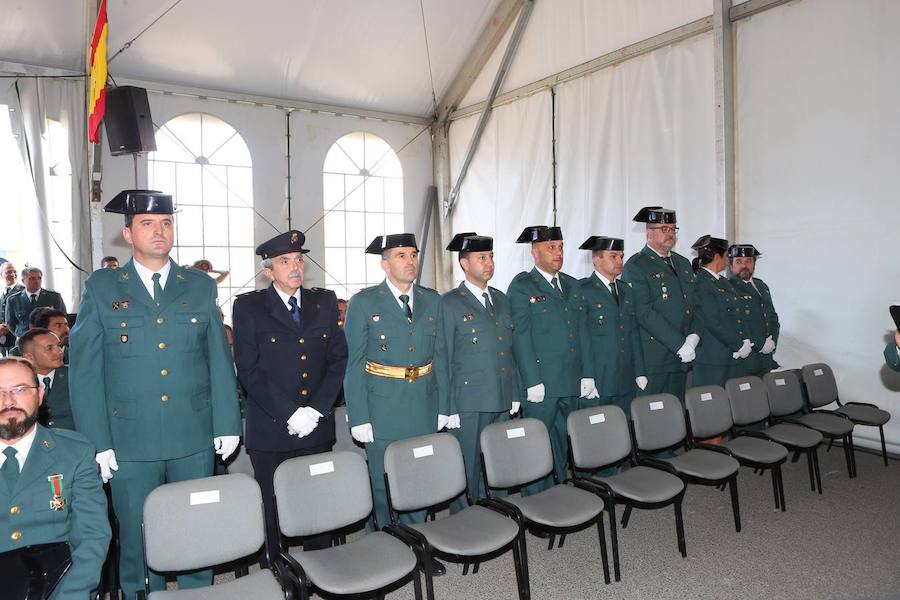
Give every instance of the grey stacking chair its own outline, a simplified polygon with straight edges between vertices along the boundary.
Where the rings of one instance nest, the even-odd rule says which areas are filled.
[[[527,530],[540,537],[550,537],[549,549],[552,549],[554,536],[561,535],[558,548],[563,546],[565,534],[582,530],[596,524],[599,537],[604,583],[610,582],[603,518],[604,501],[595,493],[595,487],[577,479],[568,484],[556,481],[550,440],[546,427],[541,421],[531,418],[521,419],[493,424],[484,428],[480,434],[482,469],[486,492],[489,498],[512,508]],[[528,496],[515,495],[523,486],[543,479],[554,472],[555,486]],[[500,488],[511,495],[497,499],[494,494]]]
[[[682,511],[682,501],[686,487],[680,478],[664,470],[632,464],[632,446],[627,418],[621,408],[613,404],[573,411],[567,418],[567,428],[569,440],[569,461],[574,477],[578,477],[596,486],[604,499],[609,521],[615,581],[621,581],[615,504],[623,504],[627,513],[633,508],[653,509],[674,506],[678,548],[682,556],[686,556]],[[601,476],[596,473],[606,467],[627,464],[632,468],[611,476]]]
[[[717,385],[694,387],[686,392],[685,399],[691,435],[694,440],[720,436],[725,436],[719,445],[727,449],[741,464],[761,471],[770,470],[776,509],[786,510],[781,466],[787,461],[788,452],[785,447],[770,440],[759,431],[736,431],[735,414],[740,417],[742,424],[759,422],[768,416],[768,404],[763,400],[762,410],[764,414],[760,414],[758,405],[753,413],[753,407],[743,406],[740,398],[729,397],[732,388],[762,391],[762,381],[754,377],[729,380],[727,384],[729,392]]]
[[[802,390],[799,378],[793,371],[766,372],[763,379],[770,411],[770,421],[775,424],[765,430],[770,438],[781,443],[792,450],[806,453],[811,486],[813,490],[822,493],[821,478],[817,451],[824,437],[821,431],[801,422],[798,418],[803,415],[804,403]],[[829,417],[824,414],[820,417]]]
[[[725,448],[713,445],[690,446],[682,404],[673,394],[654,394],[635,398],[631,404],[632,430],[638,463],[665,469],[688,483],[720,487],[729,484],[735,528],[739,533],[741,526],[737,478],[740,464]],[[673,451],[683,449],[683,453],[670,457],[661,456],[657,458],[655,454]]]
[[[282,572],[277,576],[267,568],[222,584],[195,589],[149,592],[149,569],[161,573],[175,573],[208,568],[226,563],[257,553],[265,545],[264,522],[261,493],[255,480],[244,474],[231,474],[166,484],[156,488],[147,496],[143,510],[143,521],[145,590],[137,596],[143,599],[149,593],[149,600],[259,600],[284,600],[284,590],[291,586]]]
[[[856,425],[878,427],[879,431],[884,465],[889,466],[883,427],[890,419],[890,413],[879,408],[875,404],[858,402],[841,402],[832,369],[825,363],[806,364],[802,369],[803,377],[809,396],[810,405],[819,407],[835,402],[840,407],[834,412],[848,418]],[[856,470],[854,455],[853,466],[855,476]]]
[[[335,440],[333,450],[347,450],[355,453],[366,459],[366,455],[365,448],[357,443],[351,436],[346,406],[337,406],[334,410]]]
[[[304,537],[342,529],[367,519],[372,511],[373,504],[366,462],[358,455],[349,451],[337,451],[288,459],[276,469],[273,480],[279,529],[287,537]],[[330,595],[353,595],[381,593],[412,581],[416,600],[422,598],[417,556],[405,542],[405,537],[389,526],[380,532],[374,532],[354,541],[324,549],[291,553],[282,551],[281,557],[294,575],[299,598],[305,600],[315,591]]]
[[[527,553],[522,524],[508,508],[493,500],[485,499],[473,505],[468,493],[464,462],[459,444],[453,434],[437,433],[392,442],[387,448],[384,457],[385,480],[389,509],[393,525],[406,534],[416,543],[421,564],[425,566],[426,590],[429,600],[433,598],[432,572],[428,567],[435,556],[463,564],[466,568],[512,551],[518,590],[520,600],[530,599]],[[466,493],[467,507],[447,517],[413,524],[400,523],[400,514],[419,511],[444,504]]]

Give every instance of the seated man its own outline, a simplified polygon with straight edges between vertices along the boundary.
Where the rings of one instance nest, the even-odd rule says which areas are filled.
[[[29,360],[37,369],[38,377],[44,388],[44,398],[38,417],[39,423],[45,427],[75,430],[69,398],[68,381],[68,367],[63,364],[63,348],[56,334],[46,328],[33,328],[25,333],[18,341],[23,357]]]
[[[54,333],[57,337],[63,350],[63,363],[68,364],[69,329],[68,321],[65,313],[55,308],[49,307],[38,307],[31,312],[28,318],[28,330],[39,328],[46,329]],[[18,344],[10,350],[9,354],[13,356],[22,356],[21,340],[18,340]]]
[[[39,384],[35,367],[22,357],[2,357],[0,361],[0,504],[5,508],[0,514],[0,553],[32,545],[55,542],[68,542],[73,563],[50,599],[88,598],[91,590],[97,587],[110,538],[106,499],[94,460],[95,450],[85,437],[73,431],[47,429],[37,423],[38,410],[45,394]]]
[[[32,311],[36,308],[45,306],[55,308],[66,314],[65,304],[60,294],[42,287],[42,271],[35,267],[29,267],[22,270],[22,278],[25,288],[7,299],[5,306],[5,322],[14,335],[19,336],[27,330],[29,317]]]

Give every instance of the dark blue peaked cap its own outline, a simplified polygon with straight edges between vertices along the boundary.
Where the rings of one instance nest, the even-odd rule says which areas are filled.
[[[310,251],[302,247],[305,242],[305,236],[302,232],[295,230],[290,231],[280,234],[261,244],[257,247],[255,253],[263,259],[267,259],[289,253],[298,252],[305,254]]]

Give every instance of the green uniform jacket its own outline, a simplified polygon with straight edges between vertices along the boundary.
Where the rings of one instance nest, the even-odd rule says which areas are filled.
[[[890,368],[896,371],[900,371],[900,353],[898,353],[898,346],[892,341],[887,344],[884,351],[884,355],[886,363]]]
[[[701,268],[697,273],[696,294],[696,320],[701,340],[696,352],[696,363],[701,364],[723,366],[730,365],[735,361],[743,361],[748,359],[733,359],[733,353],[741,349],[744,339],[748,337],[744,328],[746,324],[741,317],[741,306],[732,284],[724,277],[716,278],[706,270]]]
[[[98,269],[86,281],[78,317],[71,334],[70,396],[77,430],[87,436],[99,451],[113,448],[119,461],[153,461],[180,458],[208,449],[216,436],[242,434],[233,362],[216,302],[216,284],[204,273],[180,267],[170,260],[171,269],[158,307],[136,273],[132,260],[119,269]]]
[[[545,385],[545,398],[578,397],[580,393],[580,380],[582,376],[581,337],[584,333],[584,304],[579,281],[563,273],[558,274],[563,292],[562,298],[537,269],[533,268],[530,272],[521,272],[511,282],[507,291],[514,323],[513,340],[513,350],[524,390],[539,384]]]
[[[600,396],[613,396],[631,393],[635,390],[637,376],[646,376],[639,328],[636,320],[633,292],[629,284],[618,281],[617,288],[619,297],[618,304],[605,283],[595,273],[580,281],[585,304],[586,335],[582,338],[582,351],[584,366],[583,377],[593,378]]]
[[[52,384],[49,394],[45,394],[39,413],[39,422],[46,427],[75,430],[74,420],[72,414],[69,395],[68,366],[65,365],[55,370]],[[39,374],[39,380],[44,379]]]
[[[31,545],[64,541],[69,543],[73,564],[50,598],[59,600],[88,599],[90,591],[98,585],[110,538],[110,530],[106,499],[96,467],[94,447],[81,435],[72,431],[57,429],[51,430],[38,425],[35,437],[20,475],[11,492],[5,482],[0,481],[0,553]],[[51,510],[50,503],[54,496],[49,477],[57,474],[61,475],[63,506],[60,510]]]
[[[24,288],[21,284],[16,283],[12,287],[5,289],[0,294],[0,322],[5,322],[5,308],[7,300]],[[3,337],[5,339],[0,339],[0,355],[6,352],[6,349],[11,348],[16,345],[16,335],[11,331]]]
[[[422,366],[433,362],[441,297],[433,290],[414,284],[412,289],[413,321],[409,323],[401,306],[392,294],[385,281],[378,285],[361,290],[350,299],[344,329],[347,340],[349,354],[344,381],[344,391],[350,427],[371,422],[375,438],[385,440],[395,440],[436,431],[439,403],[437,389],[437,379],[434,373],[420,377],[413,382],[368,374],[365,369],[366,360],[389,366]],[[448,414],[449,407],[441,405],[441,414]]]
[[[753,353],[746,359],[748,363],[747,368],[749,373],[758,373],[770,371],[779,366],[774,359],[773,354],[766,355],[759,353],[767,337],[771,336],[777,345],[781,326],[773,304],[769,287],[761,280],[757,278],[752,279],[759,293],[749,283],[731,275],[730,280],[740,300],[746,326],[747,337],[754,343]]]
[[[686,371],[687,365],[682,364],[677,354],[688,334],[697,333],[694,327],[695,279],[690,262],[684,257],[672,251],[674,272],[654,250],[646,246],[628,259],[624,267],[623,279],[633,286],[636,317],[641,329],[642,347],[646,369],[650,373]]]
[[[24,287],[21,291],[6,299],[4,318],[9,328],[17,337],[22,335],[29,327],[29,316],[34,309],[40,307],[51,307],[66,313],[65,303],[59,293],[41,288],[36,301],[33,305],[27,291]]]
[[[493,317],[464,284],[442,296],[435,361],[441,406],[449,406],[449,414],[464,412],[502,412],[510,410],[512,401],[521,401],[522,395],[512,347],[513,335],[513,323],[509,300],[502,292],[494,288],[489,288],[494,311]]]

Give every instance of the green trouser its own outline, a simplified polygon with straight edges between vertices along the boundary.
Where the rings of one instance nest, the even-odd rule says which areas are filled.
[[[459,412],[460,427],[449,431],[455,436],[460,445],[465,465],[468,492],[473,504],[486,496],[483,480],[480,453],[480,434],[483,429],[491,424],[508,420],[510,415],[505,412]],[[450,504],[450,512],[454,513],[464,509],[468,506],[465,495],[461,495]],[[499,490],[494,494],[503,495]]]
[[[152,490],[164,484],[211,476],[213,471],[213,449],[211,444],[209,449],[181,458],[161,461],[119,461],[119,467],[110,482],[115,513],[119,522],[120,554],[120,584],[126,598],[134,598],[137,591],[144,589],[144,562],[143,543],[141,531],[144,501]],[[188,589],[212,585],[213,570],[202,570],[178,576],[178,589]],[[150,591],[166,590],[165,577],[150,570]]]
[[[724,387],[726,382],[729,378],[737,376],[732,374],[734,367],[730,365],[718,365],[695,363],[693,368],[692,377],[692,387],[715,385]]]
[[[386,449],[394,440],[387,440],[375,438],[374,442],[365,444],[373,497],[374,510],[378,528],[383,527],[391,523],[384,478],[384,454]],[[402,513],[399,520],[404,523],[424,523],[426,514],[425,510],[408,513]],[[366,529],[372,532],[371,519]]]
[[[652,372],[647,374],[648,384],[646,388],[637,394],[641,396],[653,394],[668,393],[676,396],[679,400],[683,402],[685,388],[686,374],[683,370],[673,372]]]
[[[630,405],[635,395],[633,392],[624,394],[601,396],[593,399],[579,398],[579,409],[601,406],[614,405],[622,409],[625,414],[626,418],[630,420]],[[614,467],[609,467],[599,470],[596,474],[602,477],[608,477],[614,475],[630,468],[630,463],[626,461]]]
[[[567,451],[568,445],[566,422],[568,416],[572,411],[577,409],[579,400],[577,396],[546,398],[541,403],[525,402],[523,406],[524,417],[538,419],[544,423],[549,433],[553,456],[554,471],[559,481],[563,482],[566,478]],[[550,488],[555,484],[550,475],[527,486],[522,489],[522,495],[531,495]]]

